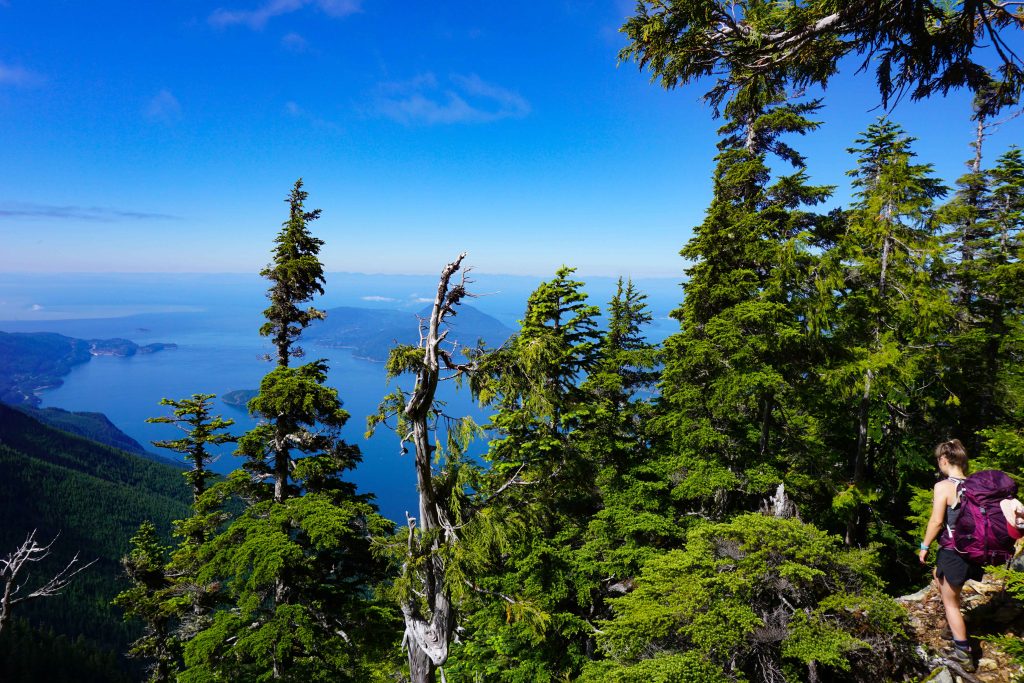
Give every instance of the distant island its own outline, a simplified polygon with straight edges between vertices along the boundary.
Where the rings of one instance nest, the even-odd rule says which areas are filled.
[[[89,353],[93,356],[114,356],[127,357],[135,355],[142,355],[154,353],[159,351],[178,348],[175,343],[154,343],[146,345],[140,345],[125,339],[116,338],[107,340],[89,340]]]
[[[257,390],[244,389],[230,391],[220,396],[220,398],[223,403],[229,406],[245,410],[249,401],[258,394]]]
[[[126,357],[138,354],[146,354],[177,348],[174,343],[159,343],[140,345],[127,339],[84,340],[53,333],[10,333],[0,332],[0,402],[15,405],[39,406],[38,392],[62,386],[62,379],[74,366],[87,362],[94,356],[107,356]]]
[[[331,348],[351,349],[355,357],[376,362],[386,361],[391,348],[397,344],[416,345],[419,341],[419,321],[429,315],[429,308],[417,312],[388,309],[373,309],[350,307],[339,307],[326,310],[327,316],[324,320],[315,321],[304,333],[303,337],[316,345]],[[461,305],[458,310],[458,315],[451,319],[448,341],[463,346],[475,346],[479,339],[493,347],[501,344],[515,332],[495,318],[467,305]]]

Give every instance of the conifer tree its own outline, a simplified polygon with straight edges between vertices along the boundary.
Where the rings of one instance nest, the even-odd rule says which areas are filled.
[[[138,619],[143,622],[144,632],[132,645],[128,655],[150,661],[148,683],[169,683],[178,671],[180,664],[180,643],[175,633],[180,611],[174,597],[173,585],[166,568],[170,549],[160,542],[154,524],[145,520],[131,541],[132,549],[121,561],[128,577],[132,582],[132,586],[119,594],[112,603],[123,608],[126,619]]]
[[[840,539],[797,519],[782,519],[750,512],[725,523],[704,524],[690,533],[685,546],[652,557],[636,580],[634,590],[613,602],[614,618],[599,624],[598,640],[608,659],[589,664],[580,680],[586,683],[665,681],[724,683],[731,681],[859,681],[902,678],[913,671],[916,664],[906,627],[904,609],[882,591],[871,551],[843,548]]]
[[[479,603],[466,606],[464,644],[453,649],[450,672],[467,675],[472,671],[490,671],[502,681],[544,680],[572,675],[583,664],[594,631],[584,618],[590,603],[592,577],[576,570],[574,552],[582,543],[586,520],[597,509],[593,464],[586,461],[574,437],[592,409],[591,393],[581,385],[598,361],[597,307],[588,304],[581,282],[570,278],[574,269],[562,267],[552,280],[541,284],[529,298],[519,334],[482,360],[470,383],[481,402],[497,410],[488,427],[496,432],[486,456],[493,474],[484,493],[491,496],[501,489],[489,512],[496,528],[508,541],[494,544],[495,552],[474,581]]]
[[[325,317],[324,313],[312,306],[302,308],[318,294],[323,295],[324,273],[318,255],[323,242],[309,233],[308,224],[320,217],[321,209],[305,212],[304,203],[309,194],[302,189],[304,183],[299,178],[286,201],[289,205],[289,218],[275,239],[274,261],[259,273],[272,283],[267,293],[270,304],[264,311],[266,322],[260,327],[260,335],[271,337],[276,352],[277,374],[272,373],[263,380],[268,384],[266,392],[261,386],[260,402],[249,404],[252,410],[259,412],[261,407],[267,410],[264,415],[276,417],[273,434],[266,429],[254,432],[239,448],[250,459],[246,466],[255,474],[262,474],[266,467],[272,473],[274,484],[274,500],[279,503],[289,496],[290,438],[298,427],[289,417],[287,411],[273,410],[286,407],[271,405],[273,396],[286,399],[273,389],[297,378],[295,373],[285,371],[292,357],[301,357],[304,351],[293,343],[312,321]],[[331,397],[321,397],[326,399],[316,411],[326,418],[331,412]],[[311,367],[302,375],[309,379],[319,370],[326,371],[326,365],[315,370]],[[334,418],[332,426],[340,427],[345,418]],[[301,389],[292,395],[302,395]]]
[[[235,421],[210,414],[213,394],[193,394],[191,398],[178,400],[162,399],[159,404],[173,408],[172,415],[148,418],[146,422],[173,425],[185,433],[178,439],[153,441],[153,445],[182,454],[192,467],[183,473],[193,492],[192,517],[175,522],[175,535],[183,540],[177,548],[164,547],[159,541],[153,523],[145,521],[132,541],[133,550],[121,560],[132,586],[115,597],[114,604],[124,608],[126,619],[141,618],[147,632],[132,645],[131,655],[151,660],[151,682],[159,683],[171,680],[172,674],[180,669],[181,643],[199,628],[216,602],[216,589],[197,581],[198,561],[197,554],[202,543],[214,533],[223,519],[222,497],[208,494],[207,482],[216,475],[208,469],[212,458],[206,447],[234,442],[237,438],[225,432]]]
[[[977,453],[980,440],[979,431],[993,410],[990,376],[991,369],[985,361],[988,355],[985,341],[980,337],[983,300],[979,287],[986,266],[984,224],[990,201],[987,176],[982,167],[983,145],[987,130],[976,99],[975,108],[977,121],[976,136],[970,145],[974,152],[967,164],[968,172],[957,180],[954,197],[935,214],[945,232],[940,236],[946,246],[944,275],[954,306],[954,320],[946,343],[942,345],[942,382],[937,419],[951,428],[949,436],[958,436],[967,446],[970,453]]]
[[[830,387],[828,394],[842,401],[825,412],[832,417],[829,431],[838,437],[834,450],[848,454],[847,474],[851,483],[834,500],[833,509],[846,519],[846,543],[863,543],[869,525],[875,534],[884,533],[901,515],[891,513],[901,505],[896,490],[906,469],[913,468],[925,446],[914,438],[928,408],[926,389],[937,376],[935,339],[949,329],[951,310],[948,292],[936,282],[935,273],[940,254],[932,213],[934,201],[947,191],[931,174],[931,165],[915,163],[912,140],[892,121],[880,120],[872,124],[849,151],[857,156],[857,166],[849,172],[856,193],[846,227],[822,270],[833,274],[826,289],[834,295],[831,315],[829,367],[824,372]],[[855,432],[850,434],[841,415],[856,415]]]
[[[626,283],[620,277],[615,294],[608,307],[608,322],[598,347],[598,362],[581,387],[590,395],[591,411],[578,430],[577,439],[582,457],[596,472],[594,483],[598,492],[597,510],[588,518],[584,544],[575,555],[577,570],[588,573],[594,581],[593,602],[589,607],[593,617],[606,616],[605,598],[626,591],[630,578],[637,574],[645,558],[681,537],[681,530],[672,518],[668,478],[653,460],[648,425],[653,416],[652,390],[659,374],[656,369],[660,359],[658,349],[644,338],[643,328],[652,318],[644,296],[629,279]]]
[[[1013,147],[998,158],[989,175],[990,190],[989,209],[983,228],[985,239],[984,248],[979,250],[978,260],[985,264],[979,275],[978,329],[983,357],[980,364],[985,371],[981,402],[990,401],[982,433],[991,465],[1014,472],[1024,468],[1024,155],[1019,148]]]
[[[813,248],[826,244],[836,219],[806,210],[827,198],[832,188],[809,185],[802,156],[781,138],[785,133],[803,133],[818,126],[808,118],[819,107],[817,102],[791,103],[777,89],[769,96],[755,90],[740,93],[729,105],[714,176],[714,197],[704,220],[680,254],[693,263],[688,272],[682,305],[673,312],[682,329],[665,342],[658,425],[666,471],[676,483],[673,494],[688,512],[719,519],[737,510],[756,508],[764,495],[788,478],[811,489],[810,483],[795,476],[822,470],[816,420],[807,403],[815,393],[813,366],[816,350],[811,301],[816,260]],[[794,173],[773,178],[767,162],[770,153],[796,166]]]
[[[276,239],[273,262],[261,272],[271,283],[262,334],[271,337],[276,351],[276,368],[266,375],[248,408],[261,422],[239,440],[238,453],[246,457],[245,467],[208,491],[209,496],[237,495],[245,506],[197,551],[199,583],[219,586],[224,607],[214,610],[207,625],[187,642],[181,681],[236,680],[364,681],[369,650],[387,646],[387,638],[380,634],[381,614],[371,599],[371,588],[384,569],[370,552],[370,535],[385,533],[391,525],[378,515],[368,496],[360,495],[341,475],[360,460],[358,448],[343,442],[338,433],[348,418],[335,389],[326,386],[328,365],[321,359],[292,368],[289,362],[302,353],[295,343],[304,327],[324,314],[307,304],[323,289],[324,276],[318,253],[322,241],[311,236],[306,225],[320,213],[304,211],[305,193],[299,180],[288,197],[289,217]]]
[[[205,492],[207,482],[216,475],[208,469],[213,457],[206,447],[236,442],[236,437],[223,431],[234,424],[234,420],[210,415],[211,403],[215,396],[211,394],[193,394],[191,398],[176,400],[164,398],[160,401],[160,405],[172,407],[174,415],[149,418],[145,422],[174,425],[186,433],[181,438],[154,441],[153,445],[179,453],[192,465],[184,475],[193,492],[193,501],[197,501]]]
[[[938,212],[945,231],[943,237],[948,246],[948,266],[950,285],[955,292],[956,322],[947,344],[943,345],[943,387],[946,395],[940,420],[955,427],[951,435],[960,438],[972,453],[979,453],[982,440],[980,431],[1007,419],[1007,406],[1001,404],[998,378],[1007,358],[1000,347],[1006,339],[1020,305],[1019,288],[1005,286],[1014,279],[1015,246],[1020,222],[1013,217],[1014,193],[1014,157],[1020,153],[1014,148],[998,160],[998,169],[987,170],[982,167],[982,145],[988,133],[1000,123],[987,121],[984,98],[975,101],[976,136],[971,145],[975,152],[968,164],[969,172],[957,180],[957,194]]]

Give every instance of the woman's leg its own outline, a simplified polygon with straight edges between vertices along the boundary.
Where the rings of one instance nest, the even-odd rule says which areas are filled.
[[[945,578],[936,577],[948,624],[954,639],[961,641],[967,640],[967,632],[965,622],[960,609],[960,595],[962,586],[951,586]]]

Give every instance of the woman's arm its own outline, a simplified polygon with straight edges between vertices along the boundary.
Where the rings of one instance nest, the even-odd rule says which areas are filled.
[[[941,532],[945,518],[946,510],[948,503],[950,486],[953,486],[955,492],[955,484],[948,481],[942,481],[935,484],[933,491],[933,502],[931,515],[926,530],[924,539],[919,549],[919,560],[922,564],[926,563],[929,548]]]

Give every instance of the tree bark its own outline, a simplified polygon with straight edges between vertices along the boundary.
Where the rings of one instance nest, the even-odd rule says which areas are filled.
[[[409,552],[428,555],[421,573],[420,600],[411,597],[402,601],[401,608],[405,625],[403,644],[407,649],[411,683],[436,683],[436,669],[446,662],[454,630],[454,616],[444,563],[439,554],[442,544],[450,540],[451,529],[447,518],[445,501],[439,501],[433,485],[432,460],[433,447],[430,442],[429,418],[436,392],[440,372],[439,348],[446,334],[440,331],[441,324],[464,294],[464,290],[450,292],[450,279],[459,269],[465,253],[443,268],[431,312],[421,344],[424,354],[413,391],[404,412],[411,424],[419,499],[419,532],[415,520],[409,520]],[[417,548],[417,538],[432,538],[429,548]],[[421,604],[425,605],[427,614],[422,613]]]

